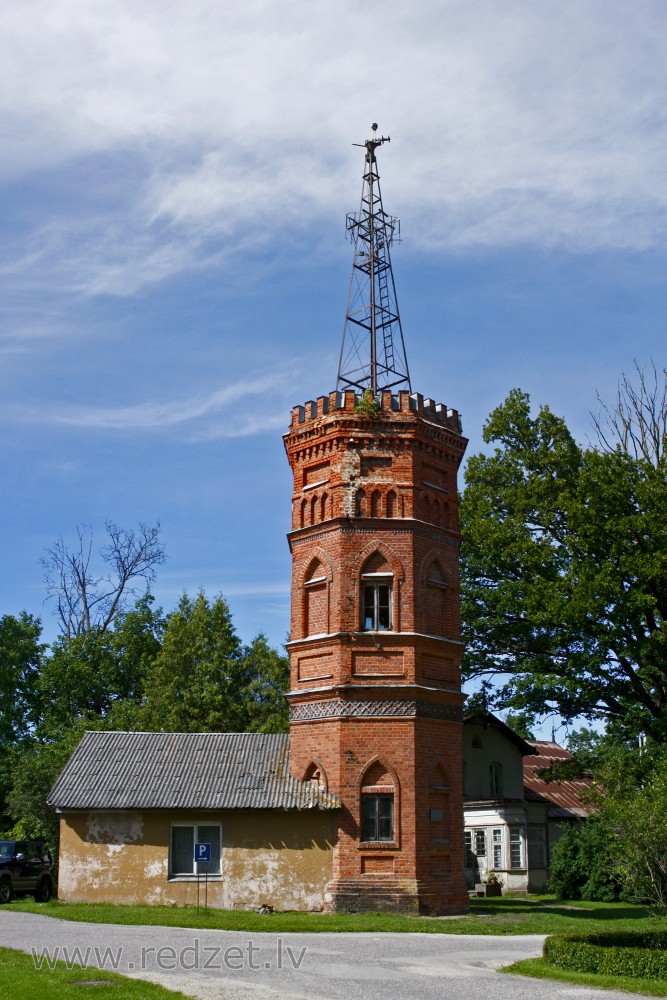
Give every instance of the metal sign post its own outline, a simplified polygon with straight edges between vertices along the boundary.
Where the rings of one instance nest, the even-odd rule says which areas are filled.
[[[209,865],[211,860],[211,843],[198,842],[195,845],[194,859],[196,867],[198,891],[197,892],[197,910],[199,910],[199,895],[200,877],[199,864]],[[205,908],[207,911],[208,901],[207,887],[208,881],[208,868],[206,868],[205,875]]]

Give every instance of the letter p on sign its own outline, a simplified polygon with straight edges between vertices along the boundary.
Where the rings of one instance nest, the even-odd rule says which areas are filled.
[[[195,844],[195,861],[199,863],[210,863],[211,859],[211,844],[207,843],[199,842]]]

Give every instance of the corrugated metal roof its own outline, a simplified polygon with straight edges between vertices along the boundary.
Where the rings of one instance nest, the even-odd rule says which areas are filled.
[[[254,808],[265,809],[330,809],[340,807],[338,800],[309,783],[291,777],[289,770],[289,736],[284,734],[222,733],[175,733],[105,732],[87,731],[48,795],[47,801],[60,811],[84,809],[195,809],[208,810]]]
[[[534,749],[537,756],[524,757],[523,764],[524,787],[526,800],[534,802],[545,802],[549,803],[548,814],[552,818],[575,819],[584,818],[594,811],[592,806],[581,801],[580,795],[592,787],[592,779],[584,778],[560,782],[547,782],[537,777],[535,772],[540,769],[549,767],[552,762],[558,760],[571,760],[571,755],[566,749],[551,741],[527,741]]]

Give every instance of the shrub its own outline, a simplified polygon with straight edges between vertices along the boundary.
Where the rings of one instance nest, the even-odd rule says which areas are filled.
[[[580,828],[568,827],[554,846],[552,851],[549,887],[559,899],[581,899],[591,901],[612,902],[619,899],[619,882],[613,873],[614,869],[611,835],[605,822],[600,816],[592,816],[584,822]]]
[[[543,957],[546,962],[557,967],[578,972],[623,976],[634,978],[667,980],[667,931],[641,931],[637,932],[607,932],[584,934],[554,935],[544,940]]]

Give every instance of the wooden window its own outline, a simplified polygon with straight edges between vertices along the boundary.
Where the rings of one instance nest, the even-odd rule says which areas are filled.
[[[372,842],[394,841],[394,794],[363,794],[362,799],[362,831],[361,840],[365,842],[374,841]]]
[[[489,766],[489,789],[491,798],[498,798],[503,796],[503,776],[502,765],[497,762],[492,762]]]

